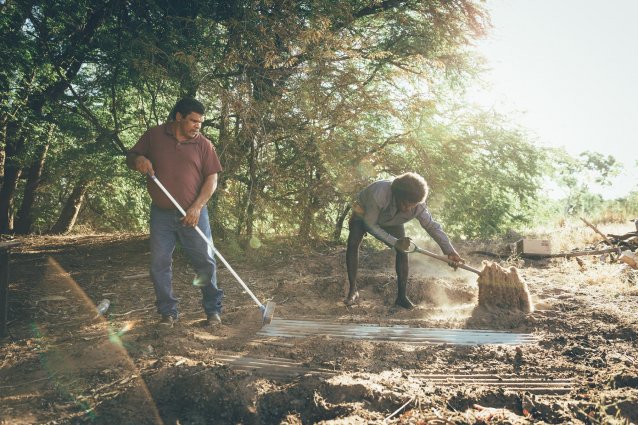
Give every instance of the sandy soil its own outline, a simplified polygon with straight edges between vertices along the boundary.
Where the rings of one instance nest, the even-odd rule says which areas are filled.
[[[147,236],[122,234],[24,238],[11,255],[8,337],[0,341],[0,424],[201,424],[402,423],[427,424],[468,423],[638,423],[638,276],[635,270],[600,257],[584,257],[580,266],[574,259],[503,262],[505,266],[514,265],[527,284],[536,310],[529,314],[501,311],[486,312],[475,309],[478,292],[476,275],[412,253],[409,295],[418,307],[409,311],[393,307],[396,291],[392,253],[367,247],[361,252],[360,304],[347,308],[342,302],[346,287],[343,245],[301,249],[267,245],[240,255],[227,255],[228,260],[260,299],[276,302],[275,318],[417,328],[480,329],[532,334],[534,342],[517,345],[419,344],[315,335],[306,338],[260,337],[261,313],[226,270],[222,268],[218,277],[227,295],[222,325],[206,328],[198,290],[191,285],[193,275],[178,251],[175,266],[175,290],[180,300],[181,321],[172,329],[161,329],[154,306],[154,293],[146,271],[149,257]],[[291,366],[278,376],[268,375],[268,367],[250,372],[232,365],[232,358],[259,359]],[[498,383],[542,377],[547,387],[533,390]],[[495,382],[456,383],[458,376],[496,376]],[[469,264],[480,269],[483,258],[467,254],[473,247],[458,245]],[[106,297],[112,302],[105,317],[96,317],[95,304]],[[568,389],[556,395],[547,389],[552,381],[568,382]],[[435,381],[432,375],[449,375],[447,381]]]

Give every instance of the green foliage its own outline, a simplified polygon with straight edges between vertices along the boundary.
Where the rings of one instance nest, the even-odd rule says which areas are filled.
[[[570,157],[563,149],[551,149],[549,157],[551,162],[547,174],[552,177],[557,185],[564,190],[565,196],[562,200],[563,207],[562,215],[579,217],[598,215],[608,207],[609,203],[604,201],[603,196],[590,192],[592,184],[607,186],[611,184],[610,179],[620,173],[622,166],[615,158],[592,152],[584,152],[577,158]]]
[[[540,182],[548,163],[545,152],[532,144],[524,131],[509,122],[508,118],[491,111],[484,111],[474,106],[463,105],[456,100],[464,96],[455,88],[442,79],[429,85],[429,93],[412,98],[402,117],[403,136],[401,142],[384,150],[388,163],[398,167],[386,168],[389,175],[411,170],[423,174],[430,187],[429,206],[437,220],[443,223],[447,232],[456,236],[471,237],[489,237],[513,229],[520,228],[533,221]],[[418,89],[417,80],[403,82],[408,91]]]
[[[232,240],[249,240],[254,236],[298,236],[303,240],[331,237],[356,192],[374,179],[413,170],[426,176],[432,188],[430,206],[451,233],[467,236],[492,235],[534,220],[540,176],[551,166],[544,151],[533,146],[525,133],[497,114],[460,105],[453,100],[477,67],[464,47],[484,32],[489,21],[481,3],[475,0],[402,2],[326,1],[273,2],[264,0],[167,2],[70,2],[66,0],[23,2],[9,2],[0,15],[0,28],[11,37],[0,40],[3,60],[14,65],[0,70],[1,98],[2,148],[9,153],[7,161],[24,172],[37,161],[38,146],[50,145],[33,209],[34,231],[46,232],[56,220],[65,201],[80,182],[90,185],[78,219],[83,224],[99,230],[145,230],[149,203],[142,177],[124,167],[124,154],[147,128],[165,121],[174,102],[183,95],[197,96],[208,108],[203,132],[213,141],[224,168],[211,208],[214,229]],[[578,161],[561,156],[562,180],[582,203],[586,197],[569,173],[588,170],[604,182],[616,171],[613,159],[591,154]],[[22,180],[11,200],[18,206],[27,192]]]

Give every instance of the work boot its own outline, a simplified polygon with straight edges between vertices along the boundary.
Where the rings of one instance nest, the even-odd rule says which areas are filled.
[[[405,296],[400,296],[396,298],[395,305],[401,307],[402,307],[406,309],[412,309],[416,306],[415,305],[408,297],[404,295]]]
[[[178,320],[177,317],[169,315],[163,315],[161,321],[160,319],[159,325],[163,327],[168,327],[172,328],[176,324]]]
[[[408,309],[414,308],[415,306],[407,296],[407,281],[403,281],[399,280],[398,283],[398,295],[396,300],[395,305]]]
[[[212,313],[207,315],[207,317],[206,324],[209,326],[213,326],[218,325],[222,323],[220,315],[217,313]]]
[[[358,290],[353,292],[348,294],[348,295],[344,301],[345,305],[347,306],[351,306],[356,304],[358,300],[359,296]]]

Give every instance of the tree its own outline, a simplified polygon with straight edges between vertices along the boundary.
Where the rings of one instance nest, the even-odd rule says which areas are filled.
[[[402,131],[393,123],[402,104],[390,102],[395,74],[406,73],[425,75],[433,69],[460,70],[466,65],[460,48],[484,29],[485,14],[471,2],[412,2],[386,1],[373,4],[351,1],[334,6],[332,2],[295,2],[285,3],[263,2],[242,2],[233,10],[235,21],[229,21],[227,58],[222,68],[229,77],[226,92],[219,98],[231,97],[229,104],[238,106],[234,111],[230,108],[223,133],[235,137],[225,139],[223,163],[227,164],[224,186],[241,195],[233,204],[239,212],[237,216],[237,231],[252,234],[255,206],[259,205],[265,228],[275,222],[305,238],[312,233],[332,228],[335,220],[343,220],[346,200],[361,181],[388,168],[388,161],[376,161],[386,155],[389,146],[402,144]],[[364,178],[355,172],[368,169]]]
[[[475,0],[443,1],[284,1],[261,0],[168,2],[110,1],[101,3],[39,2],[16,1],[0,23],[11,30],[20,43],[6,43],[8,57],[18,64],[15,71],[2,71],[6,92],[1,108],[6,156],[0,222],[8,232],[14,201],[21,201],[20,229],[28,229],[31,216],[37,229],[53,227],[67,231],[71,216],[95,226],[142,226],[146,199],[140,195],[140,177],[124,168],[122,155],[147,128],[164,121],[171,106],[182,95],[196,96],[209,107],[203,131],[214,143],[225,169],[220,177],[218,194],[212,199],[212,217],[216,231],[228,229],[247,239],[256,233],[273,232],[307,238],[339,234],[355,192],[373,179],[417,168],[424,171],[433,188],[433,204],[447,212],[446,204],[483,198],[484,204],[443,216],[453,230],[467,234],[490,233],[503,226],[525,221],[525,204],[533,199],[542,155],[526,143],[523,132],[506,127],[502,118],[463,109],[448,101],[444,82],[460,85],[475,68],[464,48],[490,25],[482,4]],[[39,134],[37,148],[27,148],[26,134]],[[24,186],[18,177],[29,168],[32,178]],[[489,185],[479,180],[489,175]],[[37,190],[38,185],[55,190]],[[65,210],[59,204],[76,206]]]
[[[2,71],[2,101],[0,121],[3,125],[5,159],[2,186],[0,190],[0,233],[6,233],[12,230],[13,212],[13,203],[19,179],[25,164],[34,159],[26,155],[27,141],[32,133],[46,126],[49,112],[55,109],[56,102],[64,95],[65,90],[78,73],[91,50],[94,36],[110,12],[116,1],[107,1],[94,7],[92,2],[74,3],[74,7],[69,7],[69,2],[62,1],[42,2],[18,2],[11,3],[3,13],[0,25],[8,30],[12,37],[6,44],[5,59],[15,59],[16,67]]]
[[[611,184],[611,178],[619,174],[623,166],[613,157],[594,152],[585,151],[575,158],[571,156],[563,149],[554,149],[551,156],[552,162],[551,175],[559,186],[564,188],[566,192],[563,202],[565,214],[580,216],[592,214],[598,211],[603,205],[603,199],[601,195],[592,193],[591,186],[595,184],[606,186]]]

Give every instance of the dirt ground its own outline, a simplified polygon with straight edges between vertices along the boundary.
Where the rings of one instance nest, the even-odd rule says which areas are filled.
[[[206,327],[198,289],[191,285],[193,276],[181,253],[175,253],[174,288],[180,300],[180,322],[172,329],[161,329],[155,309],[153,288],[148,276],[149,249],[147,235],[119,234],[24,238],[11,253],[8,337],[0,341],[0,424],[290,424],[323,423],[339,424],[394,423],[432,424],[497,423],[638,423],[638,276],[635,270],[601,257],[581,257],[581,265],[575,259],[503,260],[503,265],[515,265],[528,286],[536,310],[529,314],[499,311],[481,312],[475,308],[478,291],[475,274],[411,253],[410,298],[418,305],[414,310],[395,309],[396,287],[392,252],[368,246],[361,251],[360,304],[347,308],[342,301],[346,291],[345,248],[340,245],[301,249],[279,245],[266,245],[226,259],[262,301],[276,302],[275,319],[439,329],[478,329],[530,334],[534,341],[515,345],[393,342],[314,335],[305,338],[263,337],[260,310],[222,265],[218,277],[226,295],[222,325]],[[569,387],[560,393],[498,385],[539,376],[548,384],[565,381]],[[229,358],[283,365],[278,376],[234,367]],[[469,264],[481,269],[482,256],[469,254],[476,246],[456,245]],[[106,317],[96,317],[95,305],[105,297],[111,301]],[[493,382],[456,382],[474,375],[497,377]],[[435,381],[434,375],[449,376],[445,381]]]

